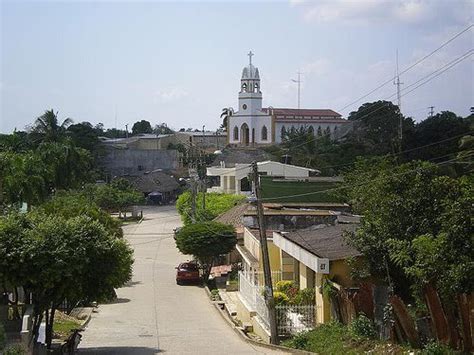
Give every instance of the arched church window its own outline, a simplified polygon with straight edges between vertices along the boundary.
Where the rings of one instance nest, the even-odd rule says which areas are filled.
[[[281,129],[281,140],[283,141],[285,139],[286,133],[286,129],[284,125],[283,125]]]
[[[255,83],[254,86],[255,90],[253,91],[256,93],[258,93],[258,88],[259,90],[258,83]]]
[[[243,83],[242,86],[242,91],[244,91],[245,92],[247,88],[247,84],[245,83]]]
[[[262,128],[261,135],[261,139],[263,140],[267,140],[268,138],[268,131],[266,126],[264,125]]]
[[[233,138],[234,140],[238,140],[239,139],[238,135],[239,137],[239,131],[237,126],[235,126],[233,130]]]

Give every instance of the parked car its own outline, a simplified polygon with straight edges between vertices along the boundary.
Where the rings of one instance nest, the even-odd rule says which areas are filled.
[[[199,283],[201,280],[199,267],[197,263],[189,261],[181,263],[176,267],[177,271],[176,276],[176,282],[179,286],[185,282],[192,283]]]

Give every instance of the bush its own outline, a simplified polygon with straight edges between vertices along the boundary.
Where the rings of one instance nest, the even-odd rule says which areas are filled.
[[[424,349],[422,350],[421,354],[426,355],[445,355],[456,354],[456,352],[447,346],[443,344],[439,343],[434,340],[431,340],[426,344]]]
[[[362,313],[354,319],[349,326],[349,331],[350,335],[356,339],[366,338],[371,339],[376,338],[377,334],[373,325],[372,321],[368,318]]]
[[[289,303],[289,298],[286,294],[282,292],[276,291],[273,295],[275,303],[275,305],[285,305]]]
[[[6,335],[4,327],[2,323],[0,323],[0,350],[4,348],[6,343]]]
[[[284,292],[282,293],[288,294],[288,291],[289,293],[291,289],[296,288],[297,288],[296,284],[294,281],[282,280],[283,281],[278,281],[275,286],[276,286],[276,290],[279,292]]]
[[[5,355],[25,355],[27,354],[27,350],[25,349],[23,345],[19,344],[14,344],[5,349],[3,353]]]
[[[202,199],[202,193],[198,193],[196,199],[196,220],[202,222],[207,221],[211,221],[219,215],[227,211],[236,205],[244,201],[245,197],[246,196],[240,195],[217,193],[206,193],[206,208],[204,211],[200,202]],[[186,191],[179,196],[176,203],[176,207],[185,225],[192,223],[191,216],[191,207],[192,201],[190,192]]]
[[[297,334],[292,338],[285,343],[285,345],[292,348],[304,350],[307,349],[309,341],[309,332],[302,332]]]
[[[315,289],[313,288],[305,288],[307,289],[299,290],[297,293],[293,301],[294,304],[303,305],[314,304],[315,302]]]
[[[57,193],[54,198],[38,207],[35,211],[49,215],[61,216],[67,219],[79,216],[86,216],[102,224],[109,233],[117,237],[123,237],[123,232],[121,228],[121,221],[115,218],[95,204],[92,200],[86,197],[83,193],[75,191],[62,191]]]

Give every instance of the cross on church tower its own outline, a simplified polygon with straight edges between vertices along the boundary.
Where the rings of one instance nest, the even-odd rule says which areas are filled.
[[[249,64],[252,65],[252,57],[254,54],[251,50],[248,54],[249,58]]]

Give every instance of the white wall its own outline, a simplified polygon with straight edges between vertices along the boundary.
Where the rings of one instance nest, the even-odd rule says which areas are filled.
[[[229,118],[229,144],[236,144],[240,143],[241,139],[241,128],[242,124],[246,123],[249,127],[249,144],[253,143],[252,142],[252,129],[255,129],[255,143],[260,144],[271,143],[272,135],[272,129],[271,125],[272,121],[271,116],[262,113],[256,116],[246,115],[242,112],[238,112]],[[266,126],[267,130],[267,140],[261,140],[261,131],[264,125]],[[234,127],[237,126],[239,131],[239,136],[237,140],[234,140]]]

